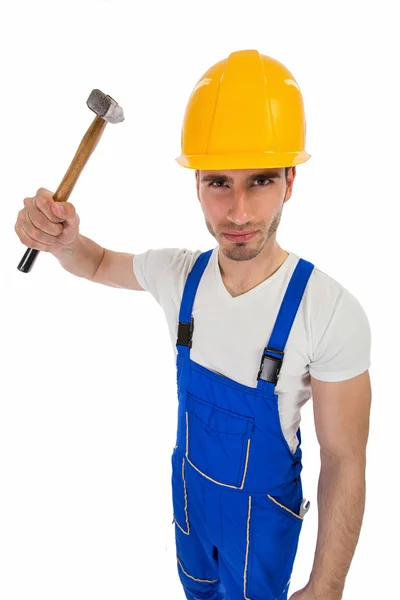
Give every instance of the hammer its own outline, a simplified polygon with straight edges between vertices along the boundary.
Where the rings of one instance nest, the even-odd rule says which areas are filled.
[[[123,121],[124,117],[123,110],[115,100],[98,89],[94,89],[91,93],[87,101],[87,105],[96,115],[92,123],[85,134],[71,163],[65,175],[57,189],[53,197],[54,201],[59,202],[66,202],[70,195],[81,173],[104,131],[107,122],[115,124]],[[28,248],[18,266],[18,270],[24,273],[29,273],[40,251],[32,248]]]

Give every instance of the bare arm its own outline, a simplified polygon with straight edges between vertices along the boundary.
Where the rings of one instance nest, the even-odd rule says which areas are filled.
[[[112,251],[104,248],[85,236],[79,234],[72,244],[63,248],[57,252],[53,254],[67,271],[77,276],[82,277],[94,282],[113,287],[142,291],[145,291],[139,284],[134,274],[133,267],[133,254]]]
[[[72,274],[84,278],[91,279],[98,269],[102,261],[104,254],[104,248],[85,236],[79,234],[72,243],[61,248],[56,252],[52,253],[57,259],[63,268]]]
[[[50,253],[57,258],[62,267],[73,275],[85,278],[91,281],[114,287],[143,291],[134,274],[133,267],[133,254],[115,252],[104,248],[88,238],[80,234],[79,230],[80,220],[74,206],[69,202],[55,202],[51,191],[44,188],[39,188],[34,197],[28,197],[24,199],[24,208],[19,211],[15,226],[15,230],[22,243],[31,248]]]
[[[307,587],[312,593],[316,600],[341,600],[346,578],[358,542],[365,506],[365,489],[366,448],[368,436],[371,394],[369,371],[362,374],[349,380],[334,383],[321,381],[311,378],[313,395],[316,431],[321,450],[321,468],[318,489],[318,535],[313,567]]]

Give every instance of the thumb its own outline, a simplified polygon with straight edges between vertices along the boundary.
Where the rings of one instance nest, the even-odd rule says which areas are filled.
[[[52,205],[52,211],[57,217],[62,218],[64,215],[65,217],[65,209],[62,204],[63,203],[54,202]]]

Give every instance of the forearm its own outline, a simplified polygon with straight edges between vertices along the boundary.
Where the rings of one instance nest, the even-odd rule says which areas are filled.
[[[88,279],[92,279],[98,268],[101,262],[105,252],[104,248],[99,245],[92,240],[80,234],[78,234],[73,243],[65,247],[53,254],[60,263],[63,268],[74,275]]]
[[[309,585],[318,600],[341,600],[345,581],[355,550],[359,538],[365,506],[365,458],[355,458],[347,460],[321,458],[321,469],[318,487],[318,535],[313,567],[310,577]]]

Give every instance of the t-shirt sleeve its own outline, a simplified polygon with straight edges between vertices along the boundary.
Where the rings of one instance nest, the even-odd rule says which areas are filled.
[[[200,250],[193,252],[187,249],[177,248],[160,248],[158,249],[150,249],[140,254],[136,254],[133,259],[133,267],[134,273],[140,285],[154,297],[158,304],[165,308],[165,304],[170,300],[171,295],[179,297],[182,292],[183,287],[188,274],[193,265],[195,258],[200,254]]]
[[[313,353],[309,368],[310,374],[315,378],[323,381],[332,382],[345,380],[356,376],[369,369],[371,362],[370,358],[371,348],[371,332],[369,322],[366,314],[359,302],[349,291],[342,287],[330,319]]]

